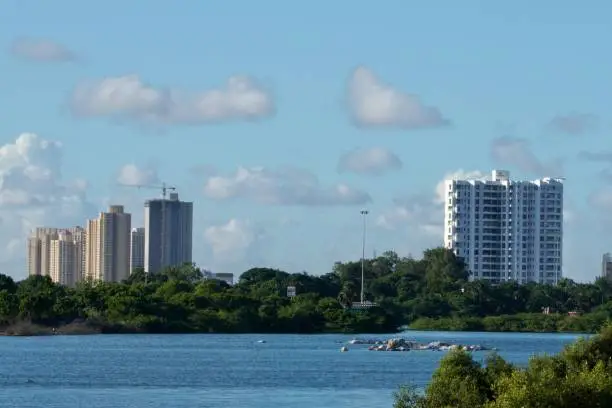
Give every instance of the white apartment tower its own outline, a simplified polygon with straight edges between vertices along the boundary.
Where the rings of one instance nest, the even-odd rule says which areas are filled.
[[[445,228],[444,239],[445,247],[454,251],[457,256],[463,259],[473,279],[481,279],[497,282],[515,280],[521,283],[534,282],[556,284],[562,277],[563,218],[563,179],[545,178],[533,181],[512,181],[508,171],[493,170],[491,180],[445,180]]]
[[[145,252],[145,228],[133,228],[131,232],[131,241],[130,264],[130,273],[132,273],[135,269],[140,268],[144,268]]]
[[[144,268],[146,273],[155,273],[168,266],[176,266],[192,262],[193,209],[193,203],[180,201],[177,193],[171,193],[168,199],[155,199],[146,201],[144,218],[145,226],[145,255]]]
[[[97,280],[111,282],[119,282],[127,278],[130,273],[130,249],[131,227],[131,214],[124,212],[124,207],[119,205],[112,205],[107,212],[102,212],[98,218],[88,221],[86,237],[86,256],[85,263],[86,277],[91,280]]]

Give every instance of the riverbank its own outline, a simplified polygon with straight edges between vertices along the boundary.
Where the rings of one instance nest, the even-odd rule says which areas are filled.
[[[408,327],[413,330],[450,331],[503,332],[526,332],[549,333],[596,333],[612,319],[608,313],[600,312],[574,316],[563,314],[543,314],[539,313],[478,317],[420,318],[411,323]]]
[[[56,327],[52,327],[25,322],[20,322],[5,326],[0,327],[0,336],[15,336],[19,337],[36,336],[63,335],[77,335],[98,334],[102,334],[102,329],[86,323],[72,323]]]
[[[579,316],[571,316],[560,314],[525,314],[477,317],[420,318],[394,332],[398,332],[403,329],[429,331],[499,332],[548,333],[596,333],[611,320],[607,313],[591,313]],[[261,334],[302,334],[306,335],[317,334],[388,334],[395,331],[386,329],[378,331],[368,330],[339,330],[335,327],[330,327],[326,330],[314,332],[294,331],[249,331],[233,330],[229,326],[223,330],[198,330],[187,325],[182,325],[151,327],[143,327],[121,324],[79,319],[67,324],[48,326],[26,322],[17,322],[0,328],[0,336],[32,336],[65,335],[118,334]]]
[[[305,335],[328,334],[338,334],[357,335],[361,333],[376,334],[386,334],[397,333],[401,329],[391,330],[382,327],[378,330],[342,330],[331,326],[326,330],[314,332],[296,331],[276,331],[272,330],[264,331],[241,331],[240,328],[221,330],[201,330],[185,325],[146,327],[140,327],[126,324],[110,323],[98,321],[79,319],[67,324],[60,324],[52,326],[37,324],[25,321],[17,322],[8,325],[0,326],[0,336],[13,336],[18,337],[64,335],[122,334],[301,334]]]

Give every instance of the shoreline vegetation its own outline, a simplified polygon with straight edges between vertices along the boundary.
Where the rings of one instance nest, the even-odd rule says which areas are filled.
[[[418,330],[525,332],[563,332],[594,333],[609,322],[612,316],[612,285],[602,278],[591,284],[581,284],[565,279],[555,286],[531,283],[523,285],[512,282],[493,284],[482,281],[471,281],[463,263],[448,250],[436,248],[424,252],[422,258],[400,257],[392,251],[365,261],[365,297],[378,305],[364,310],[355,310],[351,306],[360,297],[361,261],[334,263],[331,272],[316,276],[303,273],[291,273],[269,268],[253,268],[243,273],[235,285],[208,278],[193,264],[168,269],[146,277],[143,270],[136,270],[125,282],[117,283],[80,281],[74,289],[53,283],[49,277],[32,276],[18,282],[0,273],[0,335],[54,335],[121,333],[279,333],[312,334],[317,333],[384,334],[396,332],[403,326]],[[288,286],[295,287],[296,297],[287,297]]]
[[[550,356],[533,356],[525,366],[517,366],[509,363],[495,353],[490,354],[482,364],[476,361],[471,353],[461,350],[453,350],[443,357],[430,382],[423,392],[411,385],[401,387],[395,395],[394,408],[539,408],[544,407],[567,408],[606,408],[612,406],[612,326],[607,325],[596,335],[588,339],[581,339],[567,346],[559,354]]]

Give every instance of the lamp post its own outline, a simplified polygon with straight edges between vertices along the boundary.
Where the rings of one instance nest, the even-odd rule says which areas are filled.
[[[365,269],[365,254],[366,232],[366,217],[369,213],[368,210],[361,210],[360,214],[362,215],[363,221],[363,231],[362,246],[361,269],[361,295],[360,297],[362,306],[364,302],[364,291]]]

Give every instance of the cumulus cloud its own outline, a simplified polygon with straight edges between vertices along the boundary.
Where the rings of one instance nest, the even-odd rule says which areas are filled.
[[[67,62],[76,60],[77,58],[76,54],[64,46],[51,40],[45,39],[22,38],[14,40],[11,45],[10,50],[11,54],[16,57],[22,59],[37,62]]]
[[[245,198],[261,204],[277,205],[312,206],[356,205],[371,202],[371,196],[366,192],[341,183],[329,186],[323,186],[315,175],[307,171],[294,168],[286,168],[275,170],[262,167],[239,167],[232,175],[216,175],[208,177],[204,190],[206,196],[212,199],[221,200],[236,198]]]
[[[424,105],[418,96],[409,94],[394,88],[390,85],[385,83],[366,67],[358,67],[351,75],[348,86],[348,103],[354,121],[358,126],[375,127],[392,127],[408,129],[430,128],[448,125],[448,121],[437,108]]]
[[[381,175],[389,171],[402,169],[402,161],[398,156],[388,149],[380,147],[374,147],[365,149],[356,149],[341,156],[338,165],[339,172],[350,172],[367,175]]]
[[[197,125],[242,120],[256,120],[272,116],[276,110],[272,94],[251,78],[244,76],[231,76],[223,88],[189,92],[171,88],[157,88],[146,83],[137,74],[116,77],[110,77],[95,81],[83,83],[77,86],[71,94],[70,105],[73,114],[82,117],[104,117],[123,120],[133,120],[143,123],[157,125],[170,125],[174,124]]]
[[[126,164],[120,168],[117,178],[117,182],[120,184],[130,186],[149,185],[161,183],[156,169],[152,166],[140,167],[135,164]]]
[[[26,237],[33,228],[40,226],[52,226],[56,227],[82,225],[86,217],[95,214],[96,208],[85,199],[87,183],[83,180],[64,181],[61,172],[62,146],[59,142],[49,141],[31,133],[23,133],[12,142],[0,147],[0,264],[3,272],[19,278],[24,278]]]
[[[595,129],[598,124],[598,119],[595,115],[589,114],[572,113],[568,114],[555,116],[549,123],[550,128],[555,131],[571,135],[581,135]]]
[[[216,262],[222,262],[233,261],[244,256],[250,247],[257,239],[257,233],[250,222],[233,218],[224,224],[210,226],[204,230],[204,238],[207,244],[211,246]]]
[[[521,138],[505,136],[493,140],[491,144],[490,151],[492,159],[502,165],[506,165],[513,166],[524,172],[540,177],[557,177],[563,175],[563,164],[562,160],[558,159],[548,162],[544,162],[537,157],[532,150],[528,140]]]

